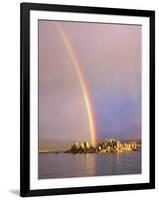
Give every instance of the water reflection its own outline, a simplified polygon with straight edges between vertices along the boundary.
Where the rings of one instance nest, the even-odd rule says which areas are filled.
[[[63,178],[72,177],[95,176],[112,175],[129,174],[136,174],[141,173],[141,151],[135,151],[137,152],[122,153],[94,154],[95,153],[89,154],[64,154],[44,153],[40,153],[39,156],[39,178]]]
[[[89,177],[90,176],[96,175],[96,156],[93,155],[95,154],[85,154],[84,157],[84,169],[86,169],[86,173]]]

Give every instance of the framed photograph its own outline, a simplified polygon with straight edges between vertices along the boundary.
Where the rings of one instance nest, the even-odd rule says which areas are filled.
[[[68,5],[57,5],[22,3],[21,8],[21,169],[20,192],[21,196],[51,195],[81,193],[86,193],[127,190],[150,189],[155,188],[155,12],[148,10],[138,10],[111,8],[74,6]]]

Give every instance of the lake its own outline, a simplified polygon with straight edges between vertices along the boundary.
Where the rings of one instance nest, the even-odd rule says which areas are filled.
[[[100,153],[80,154],[58,153],[59,154],[53,153],[39,153],[39,172],[38,170],[39,175],[39,179],[60,178],[74,177],[93,176],[114,175],[133,174],[137,174],[141,173],[141,150],[136,150],[138,151],[119,153],[108,153],[104,154]]]

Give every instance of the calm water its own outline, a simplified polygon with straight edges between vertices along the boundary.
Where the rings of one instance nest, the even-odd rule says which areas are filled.
[[[66,154],[60,153],[62,154],[48,153],[39,153],[39,179],[56,178],[76,177],[91,176],[113,175],[130,174],[136,174],[141,173],[141,152],[139,149],[139,151],[123,153],[118,154],[114,153],[102,154]]]

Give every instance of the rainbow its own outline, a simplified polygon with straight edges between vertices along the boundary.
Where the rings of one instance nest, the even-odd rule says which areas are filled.
[[[56,27],[64,43],[65,47],[66,48],[68,52],[72,63],[75,69],[79,79],[80,84],[82,91],[83,96],[86,107],[87,112],[88,116],[90,132],[91,136],[91,141],[94,146],[96,143],[96,129],[95,120],[92,103],[91,104],[91,99],[88,88],[87,83],[86,79],[85,81],[84,73],[83,73],[81,65],[77,56],[72,45],[70,40],[68,36],[61,25],[60,24],[55,22]]]

